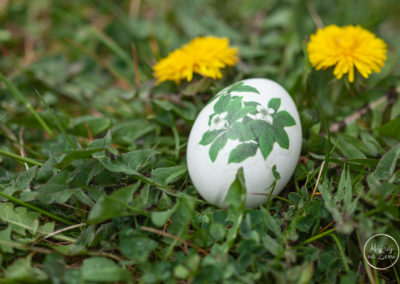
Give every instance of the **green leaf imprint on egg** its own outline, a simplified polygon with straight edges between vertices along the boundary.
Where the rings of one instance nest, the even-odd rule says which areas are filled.
[[[216,96],[217,101],[213,108],[214,112],[209,116],[208,123],[209,129],[203,134],[199,144],[204,146],[209,147],[209,156],[212,162],[216,160],[220,152],[226,145],[229,140],[241,142],[230,152],[228,159],[228,164],[233,163],[240,163],[256,154],[259,148],[264,159],[266,160],[271,152],[275,144],[284,149],[289,149],[290,143],[288,135],[285,128],[297,125],[294,119],[288,112],[283,110],[279,111],[281,104],[281,98],[271,98],[266,105],[261,104],[255,101],[243,101],[243,96],[232,96],[232,92],[249,92],[260,94],[256,88],[246,85],[242,82],[238,82],[222,90],[220,94]]]

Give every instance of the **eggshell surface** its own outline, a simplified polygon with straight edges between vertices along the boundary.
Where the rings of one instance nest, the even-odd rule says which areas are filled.
[[[225,207],[224,200],[239,168],[243,167],[246,187],[246,207],[258,207],[266,202],[271,191],[273,188],[273,196],[279,194],[289,181],[297,164],[301,149],[302,135],[299,113],[291,97],[282,86],[272,80],[256,78],[240,81],[220,91],[200,112],[191,130],[187,147],[187,164],[190,177],[196,189],[205,200],[220,207]]]

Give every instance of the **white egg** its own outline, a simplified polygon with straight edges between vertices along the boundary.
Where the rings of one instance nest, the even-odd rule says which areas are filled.
[[[220,207],[225,207],[224,200],[239,168],[243,167],[246,186],[246,207],[257,207],[265,203],[272,188],[274,196],[279,194],[289,181],[297,164],[302,145],[302,131],[298,111],[291,97],[282,86],[271,80],[256,78],[238,82],[220,91],[202,110],[198,116],[191,130],[187,148],[187,163],[190,176],[195,188],[205,200]]]

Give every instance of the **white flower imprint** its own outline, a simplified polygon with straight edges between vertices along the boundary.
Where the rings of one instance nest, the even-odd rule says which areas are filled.
[[[272,114],[276,113],[275,112],[275,110],[271,108],[266,108],[260,105],[258,105],[257,108],[258,113],[255,115],[255,119],[261,120],[265,120],[267,123],[271,124],[273,123],[273,119]]]
[[[214,130],[219,130],[227,126],[227,122],[226,119],[225,119],[228,113],[227,112],[223,112],[225,113],[217,114],[212,118],[210,129],[211,131]]]

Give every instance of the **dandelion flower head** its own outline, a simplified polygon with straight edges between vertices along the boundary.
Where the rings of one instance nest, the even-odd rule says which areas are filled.
[[[312,35],[307,46],[307,51],[311,65],[318,70],[334,66],[333,74],[340,80],[344,74],[348,74],[349,83],[354,81],[354,68],[356,68],[361,75],[366,79],[373,72],[379,72],[386,59],[386,44],[382,39],[378,38],[372,33],[365,29],[359,26],[350,26],[339,27],[335,25],[330,25],[322,29],[318,29],[316,33]]]
[[[229,40],[226,38],[219,38],[215,37],[209,36],[206,37],[199,37],[194,39],[179,49],[177,49],[171,53],[165,58],[160,60],[154,67],[154,75],[157,79],[159,83],[168,80],[174,81],[178,84],[181,80],[186,79],[187,81],[191,81],[193,77],[193,73],[196,73],[206,77],[217,79],[222,77],[221,68],[235,65],[238,60],[237,55],[238,49],[229,47]]]

